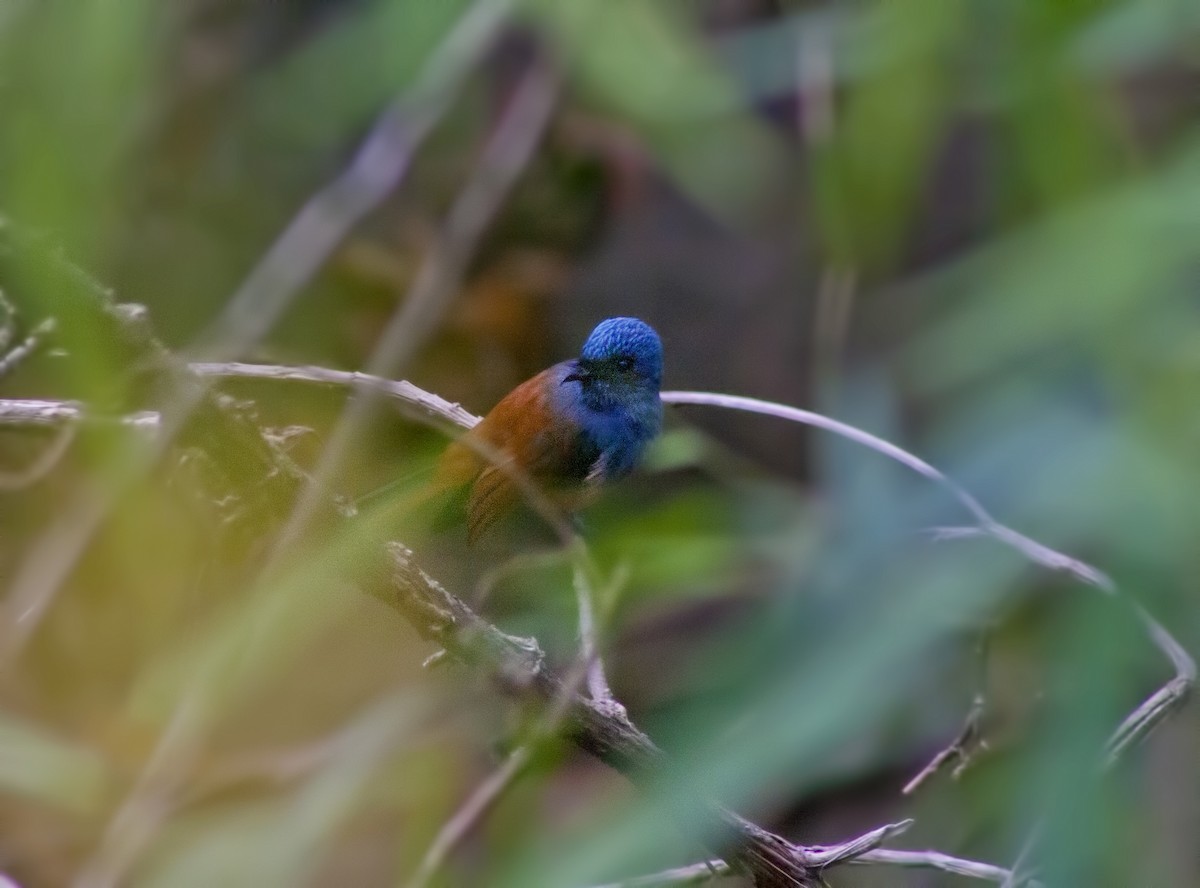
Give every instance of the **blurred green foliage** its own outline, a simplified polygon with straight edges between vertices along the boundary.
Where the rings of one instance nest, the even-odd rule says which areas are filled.
[[[1200,504],[1200,6],[1189,0],[921,0],[917,2],[358,0],[178,0],[174,3],[0,2],[0,288],[19,313],[0,319],[7,346],[53,316],[54,336],[0,382],[0,397],[76,400],[109,417],[164,405],[162,382],[81,305],[64,256],[124,300],[142,303],[170,346],[185,354],[304,201],[345,168],[382,108],[436,72],[457,25],[483,5],[506,22],[418,152],[401,186],[352,234],[249,360],[361,366],[426,256],[437,255],[445,216],[532,59],[548,59],[563,75],[563,96],[541,146],[461,281],[442,328],[405,375],[479,412],[536,368],[571,353],[597,317],[626,312],[651,320],[666,340],[668,385],[770,397],[835,414],[922,454],[962,483],[1008,525],[1097,565],[1195,651]],[[1103,781],[1094,772],[1108,734],[1171,671],[1126,608],[985,540],[933,541],[927,530],[969,521],[942,491],[871,452],[773,420],[680,409],[642,472],[585,516],[592,554],[616,590],[603,601],[607,657],[617,695],[676,763],[669,780],[644,793],[566,748],[548,748],[452,854],[440,885],[586,886],[694,861],[705,855],[679,802],[699,788],[801,843],[830,842],[911,814],[918,824],[903,842],[1009,866],[1037,822],[1046,837],[1033,856],[1046,886],[1200,886],[1197,717],[1185,707]],[[270,514],[200,428],[186,428],[152,472],[120,475],[147,450],[127,429],[85,426],[54,470],[33,484],[0,487],[0,870],[23,885],[405,885],[434,836],[530,720],[462,670],[422,671],[431,646],[353,586],[372,534],[317,527],[264,571],[290,503]],[[511,632],[535,632],[561,667],[575,644],[569,562],[555,553],[471,552],[450,539],[428,541],[427,568]],[[286,445],[301,467],[314,465],[339,415],[344,393],[278,383],[228,383],[265,428],[307,427]],[[419,477],[441,437],[381,409],[334,485],[348,498],[393,479]],[[959,728],[975,690],[977,635],[990,624],[984,754],[955,782],[942,772],[910,799],[898,791]],[[18,607],[90,513],[102,517],[81,558],[30,625]],[[946,873],[850,866],[828,874],[834,886],[963,885]],[[45,433],[0,426],[0,471],[14,472],[45,449]]]

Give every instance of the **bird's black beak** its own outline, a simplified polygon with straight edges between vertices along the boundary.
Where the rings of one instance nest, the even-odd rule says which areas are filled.
[[[583,361],[577,361],[574,368],[562,381],[563,385],[576,381],[585,384],[592,379],[593,375],[591,368],[585,365]]]

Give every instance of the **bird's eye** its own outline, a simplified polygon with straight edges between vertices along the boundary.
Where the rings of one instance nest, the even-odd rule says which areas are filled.
[[[616,360],[615,364],[617,368],[623,371],[627,371],[633,368],[634,362],[631,357],[625,356],[626,357],[621,357]]]

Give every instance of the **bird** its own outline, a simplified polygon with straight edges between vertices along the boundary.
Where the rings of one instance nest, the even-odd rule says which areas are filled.
[[[604,485],[625,477],[634,469],[650,441],[659,433],[662,424],[661,383],[664,350],[659,336],[650,325],[634,317],[611,317],[598,323],[587,338],[578,357],[555,364],[522,383],[500,400],[473,428],[446,448],[435,466],[431,489],[439,493],[466,493],[465,512],[468,542],[475,543],[501,518],[513,512],[523,499],[520,486],[513,478],[514,471],[523,474],[564,511],[574,512]]]

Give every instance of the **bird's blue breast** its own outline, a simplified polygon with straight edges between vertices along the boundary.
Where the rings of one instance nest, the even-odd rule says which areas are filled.
[[[642,386],[586,392],[579,382],[562,383],[573,367],[570,361],[555,366],[547,376],[552,388],[549,397],[554,406],[578,428],[580,450],[598,454],[591,468],[602,481],[614,481],[628,475],[636,465],[646,446],[657,434],[661,426],[662,412],[660,399],[656,387]]]

